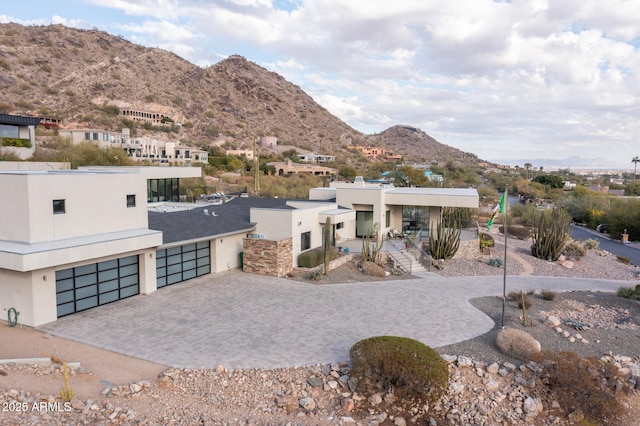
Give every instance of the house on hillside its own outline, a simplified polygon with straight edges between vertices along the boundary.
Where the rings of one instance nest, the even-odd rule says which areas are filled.
[[[4,155],[10,153],[24,160],[32,157],[35,150],[35,129],[39,126],[40,118],[20,116],[7,114],[0,114],[0,154]]]
[[[281,176],[285,175],[302,174],[307,174],[321,176],[335,175],[339,172],[337,169],[311,164],[293,163],[290,159],[285,162],[271,162],[267,163],[267,166],[271,166],[275,168],[277,175]]]
[[[335,156],[331,155],[326,155],[310,153],[300,154],[299,153],[298,157],[301,162],[319,164],[329,163],[335,161]]]

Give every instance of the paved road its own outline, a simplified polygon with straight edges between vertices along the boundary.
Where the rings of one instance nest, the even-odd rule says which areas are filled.
[[[637,244],[629,245],[622,244],[620,241],[612,240],[606,235],[584,227],[574,226],[571,233],[571,237],[578,240],[595,239],[599,240],[599,247],[616,255],[628,257],[633,265],[640,266],[640,250]]]
[[[359,340],[378,335],[395,335],[413,338],[435,348],[463,341],[488,332],[495,325],[491,319],[469,303],[469,298],[502,295],[502,276],[482,277],[445,277],[425,272],[421,278],[391,281],[317,285],[249,274],[236,270],[202,277],[161,289],[150,295],[141,295],[65,317],[50,325],[39,327],[42,331],[120,353],[174,367],[213,368],[219,364],[233,368],[273,368],[336,362],[349,360],[349,348]],[[523,276],[507,276],[507,291],[551,289],[557,291],[588,290],[613,292],[622,285],[621,281]]]

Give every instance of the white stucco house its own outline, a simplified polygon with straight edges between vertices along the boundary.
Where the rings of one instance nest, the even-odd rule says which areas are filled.
[[[180,178],[199,177],[202,169],[195,167],[85,167],[78,170],[36,170],[7,162],[0,162],[0,266],[0,311],[5,312],[12,308],[19,312],[18,323],[35,327],[54,321],[58,318],[141,294],[150,294],[163,288],[196,277],[241,267],[243,250],[252,249],[253,272],[260,273],[261,261],[271,261],[259,244],[273,244],[284,260],[277,268],[263,273],[280,276],[298,265],[298,257],[302,252],[322,245],[326,217],[331,218],[331,237],[334,242],[367,234],[373,223],[379,222],[381,233],[391,228],[422,227],[436,218],[443,206],[477,207],[478,197],[475,190],[454,190],[386,187],[361,184],[337,184],[331,188],[317,188],[310,191],[310,200],[289,200],[273,198],[237,198],[221,204],[188,204],[179,202]]]

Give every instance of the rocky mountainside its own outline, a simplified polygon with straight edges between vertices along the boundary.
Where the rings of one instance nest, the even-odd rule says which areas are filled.
[[[340,159],[356,161],[360,156],[346,148],[350,145],[384,145],[415,160],[427,159],[432,162],[476,158],[440,144],[421,131],[401,125],[375,136],[367,136],[350,127],[318,104],[296,85],[240,56],[232,56],[206,69],[197,66],[167,51],[136,45],[120,37],[93,30],[78,30],[59,25],[26,27],[15,24],[0,24],[0,85],[3,95],[0,105],[0,112],[61,118],[64,126],[86,127],[116,131],[129,126],[134,135],[145,135],[161,139],[178,140],[203,147],[224,141],[236,148],[250,147],[255,138],[262,135],[278,136],[278,143],[324,154],[334,154]],[[152,126],[133,123],[118,113],[128,109],[164,114],[180,125]]]
[[[439,142],[421,130],[415,127],[403,125],[396,125],[380,133],[368,136],[369,142],[377,146],[384,147],[413,160],[428,163],[442,163],[448,161],[464,165],[476,164],[481,161],[475,154],[465,152]]]

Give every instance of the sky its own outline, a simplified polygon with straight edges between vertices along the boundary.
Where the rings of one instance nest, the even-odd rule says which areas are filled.
[[[357,130],[367,134],[377,133],[398,124],[418,127],[438,141],[494,162],[575,157],[598,158],[633,169],[632,158],[640,155],[640,0],[392,0],[64,0],[5,1],[0,8],[0,22],[15,22],[25,25],[61,24],[77,28],[102,30],[141,45],[169,50],[204,68],[237,53],[298,85],[323,107]]]

